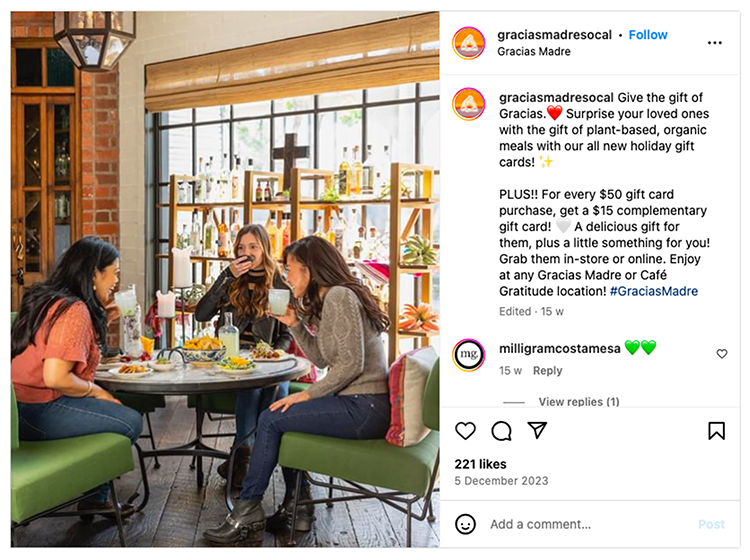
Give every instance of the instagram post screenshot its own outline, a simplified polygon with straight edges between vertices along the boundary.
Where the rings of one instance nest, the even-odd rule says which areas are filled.
[[[317,558],[390,549],[399,557],[428,554],[518,558],[740,559],[749,556],[748,445],[747,308],[750,196],[746,193],[748,50],[743,1],[540,1],[457,4],[445,2],[218,4],[133,3],[128,11],[54,11],[67,5],[41,1],[34,12],[13,4],[8,13],[10,96],[6,264],[9,361],[6,546],[20,558],[39,548],[101,549],[278,548],[274,554],[293,559],[302,547]]]

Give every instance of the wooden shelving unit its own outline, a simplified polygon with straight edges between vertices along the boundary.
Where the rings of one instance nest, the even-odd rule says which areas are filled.
[[[388,333],[388,358],[390,364],[398,357],[401,339],[413,339],[421,346],[427,346],[435,333],[408,332],[398,330],[399,317],[402,303],[407,298],[401,293],[400,282],[402,275],[420,275],[420,302],[432,304],[433,274],[439,269],[439,265],[401,265],[401,244],[413,233],[418,223],[422,237],[432,241],[433,209],[438,200],[433,197],[434,168],[428,166],[400,163],[392,163],[391,168],[391,184],[400,186],[405,177],[413,177],[418,198],[403,198],[399,196],[384,199],[376,198],[355,198],[330,202],[301,198],[303,184],[308,181],[326,181],[335,180],[339,174],[335,171],[316,169],[291,168],[290,200],[255,201],[255,189],[259,182],[271,181],[275,186],[273,192],[278,192],[284,182],[284,174],[259,171],[246,171],[245,177],[244,200],[235,202],[207,203],[177,203],[178,184],[183,181],[195,182],[198,178],[184,175],[174,175],[170,177],[170,202],[157,207],[168,207],[170,219],[169,242],[170,249],[176,245],[178,212],[202,212],[203,224],[212,210],[232,207],[243,209],[245,223],[251,223],[254,210],[271,211],[266,225],[275,217],[278,227],[282,225],[282,213],[291,213],[291,241],[299,240],[301,229],[300,215],[304,211],[322,211],[325,231],[330,228],[332,215],[341,213],[342,207],[355,205],[363,208],[361,215],[362,225],[366,225],[366,207],[373,205],[387,205],[390,211],[389,228],[389,286],[388,311],[391,323]],[[191,261],[198,263],[221,262],[230,262],[233,258],[191,256]],[[156,259],[169,259],[169,286],[173,284],[173,266],[170,254],[157,254]],[[169,329],[169,344],[174,344],[174,320]],[[203,266],[201,282],[205,283],[207,267]],[[412,210],[407,219],[401,219],[405,210]]]

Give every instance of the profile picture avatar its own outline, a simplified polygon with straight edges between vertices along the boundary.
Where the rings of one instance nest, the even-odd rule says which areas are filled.
[[[480,368],[484,362],[485,358],[485,352],[483,346],[476,340],[468,338],[460,341],[454,346],[452,355],[454,363],[460,370],[468,372],[474,371]]]

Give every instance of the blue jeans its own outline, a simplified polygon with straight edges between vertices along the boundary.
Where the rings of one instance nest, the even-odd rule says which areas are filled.
[[[241,438],[256,428],[260,414],[269,407],[272,402],[288,396],[289,392],[289,382],[278,384],[278,391],[276,387],[269,387],[261,389],[254,389],[241,392],[237,395],[235,407],[236,433],[235,440],[235,444],[252,445],[255,440],[255,434],[251,435],[245,441],[239,442]]]
[[[142,418],[140,413],[126,406],[94,398],[79,398],[63,396],[48,403],[18,403],[19,421],[19,436],[22,441],[41,441],[61,439],[101,433],[114,433],[126,436],[134,444],[138,439],[142,430]],[[110,487],[106,484],[101,487],[98,495],[95,499],[99,501],[106,501]]]
[[[282,435],[287,432],[296,432],[320,435],[345,439],[379,439],[385,436],[390,424],[390,403],[388,394],[370,395],[328,396],[292,405],[286,412],[265,410],[260,416],[257,434],[250,461],[250,466],[248,474],[243,482],[240,498],[244,499],[259,498],[263,496],[277,463]],[[287,495],[292,489],[288,487],[294,480],[292,469],[284,469],[284,476],[287,486]]]

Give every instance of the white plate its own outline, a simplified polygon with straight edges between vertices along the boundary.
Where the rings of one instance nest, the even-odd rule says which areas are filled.
[[[241,369],[236,369],[224,368],[217,365],[216,369],[223,373],[228,374],[244,374],[251,373],[257,369],[256,367],[252,367]]]
[[[252,352],[250,355],[255,362],[279,362],[289,360],[293,358],[293,355],[287,353],[283,353],[279,358],[258,358],[252,357]]]
[[[137,373],[120,373],[119,370],[121,368],[114,368],[109,370],[109,373],[119,378],[124,379],[134,379],[144,377],[151,374],[154,371],[150,368],[147,368],[145,372]]]

